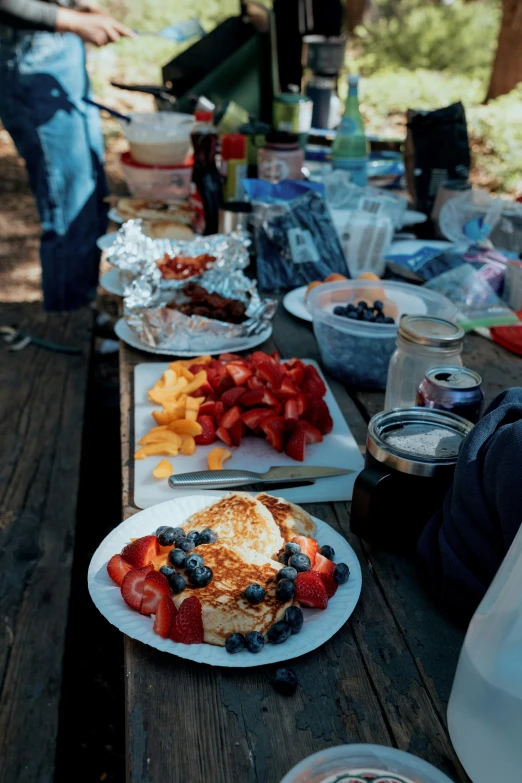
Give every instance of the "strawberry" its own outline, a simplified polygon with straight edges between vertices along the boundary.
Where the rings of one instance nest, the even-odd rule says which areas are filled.
[[[214,442],[216,437],[216,430],[213,419],[208,415],[199,415],[196,421],[202,426],[202,433],[194,438],[197,445],[208,445]],[[215,406],[217,406],[216,402]]]
[[[171,628],[170,638],[176,642],[186,644],[194,644],[203,643],[204,638],[204,634],[201,603],[196,596],[190,596],[183,601],[180,606]]]
[[[255,390],[264,389],[264,383],[260,379],[255,376],[250,377],[247,382],[247,387],[251,390]]]
[[[305,435],[305,439],[306,443],[318,443],[323,441],[323,437],[320,431],[313,425],[306,421],[300,421],[298,424],[298,428],[304,431]]]
[[[315,569],[315,564],[319,547],[318,543],[316,540],[306,536],[300,535],[293,538],[292,541],[298,544],[301,548],[301,552],[305,554],[309,557],[311,563],[312,569]],[[335,563],[334,566],[335,569]]]
[[[126,562],[121,556],[117,554],[110,559],[107,565],[107,571],[109,576],[117,585],[121,586],[124,578],[127,573],[134,567]]]
[[[294,433],[297,428],[299,422],[297,419],[289,418],[285,420],[285,434],[287,439]]]
[[[224,403],[218,400],[215,405],[214,414],[215,422],[219,425],[223,416],[224,416],[226,410]]]
[[[320,575],[312,571],[298,573],[295,583],[296,592],[295,595],[296,600],[303,606],[311,608],[326,609],[328,603],[328,599],[326,590]]]
[[[276,350],[275,350],[270,354],[272,358],[272,359],[278,363],[281,363],[281,357],[280,353]]]
[[[267,362],[262,362],[257,365],[256,374],[257,377],[269,385],[271,389],[276,390],[280,388],[281,382],[281,374],[278,365]]]
[[[234,446],[239,446],[245,433],[246,426],[241,419],[236,421],[229,430],[232,441]]]
[[[199,363],[195,363],[189,367],[189,372],[190,372],[195,375],[196,375],[201,371],[205,371],[206,373],[208,369],[207,365]]]
[[[304,372],[304,380],[301,386],[301,391],[308,394],[315,399],[324,397],[327,390],[323,380],[322,379],[314,366],[310,365],[305,365]]]
[[[224,427],[220,426],[216,431],[216,436],[224,442],[228,447],[232,447],[234,444],[230,432]]]
[[[257,390],[249,390],[244,393],[241,398],[241,405],[248,408],[259,405],[262,401],[264,396],[264,391],[262,388]]]
[[[228,353],[224,353],[219,356],[218,361],[225,363],[230,362],[246,364],[246,360],[242,357],[236,354]]]
[[[297,366],[293,369],[286,370],[288,377],[293,384],[299,388],[304,380],[304,368]]]
[[[140,611],[143,595],[144,583],[147,575],[154,570],[153,565],[148,565],[138,569],[133,569],[127,573],[123,580],[121,587],[121,591],[122,597],[125,602],[129,606],[137,611]]]
[[[269,443],[276,451],[281,452],[283,451],[285,428],[285,421],[284,417],[270,416],[261,421],[260,428],[264,433]]]
[[[242,413],[241,408],[236,404],[235,406],[231,408],[225,413],[220,422],[220,428],[230,429],[234,424],[240,420]]]
[[[230,389],[234,388],[235,384],[231,376],[225,373],[225,376],[221,378],[217,386],[216,392],[219,396],[221,398],[224,393]]]
[[[253,375],[252,371],[246,365],[237,363],[229,363],[226,365],[226,369],[229,375],[232,379],[236,386],[240,386],[244,385],[249,378]]]
[[[296,396],[296,401],[299,417],[301,417],[305,411],[308,405],[308,399],[305,394],[300,392]]]
[[[227,391],[222,395],[221,400],[223,404],[230,408],[237,404],[242,395],[246,391],[246,387],[242,386],[238,386]]]
[[[153,631],[164,638],[169,638],[170,632],[176,616],[177,614],[177,610],[169,594],[161,598],[158,604],[155,618],[153,626]]]
[[[162,597],[166,596],[170,596],[170,589],[166,577],[158,571],[153,571],[146,576],[143,587],[143,596],[140,611],[142,615],[148,615],[155,614],[159,603]]]
[[[313,571],[320,573],[324,573],[332,577],[335,569],[336,565],[333,561],[328,559],[322,555],[317,551],[313,565]]]
[[[243,413],[241,418],[244,423],[250,430],[255,430],[259,427],[262,420],[273,415],[271,411],[264,408],[255,407],[248,410]]]
[[[297,358],[295,358],[285,361],[285,365],[288,370],[292,370],[296,368],[300,368],[304,371],[305,366],[306,366],[302,360]]]
[[[326,573],[322,572],[319,575],[324,585],[328,599],[330,599],[337,592],[338,585],[335,581],[332,576]]]
[[[284,378],[279,389],[276,393],[276,396],[280,399],[284,401],[290,398],[293,398],[297,395],[298,391],[297,387],[293,385],[290,379]]]
[[[266,405],[270,407],[276,408],[280,407],[279,401],[275,395],[270,390],[266,389],[264,390],[262,399],[259,404]]]
[[[333,422],[327,405],[323,399],[316,399],[310,401],[306,409],[302,415],[303,419],[311,424],[319,430],[324,436],[333,430]]]
[[[215,401],[207,401],[201,405],[198,412],[199,416],[208,416],[213,417],[215,412]]]
[[[261,351],[256,351],[249,355],[249,363],[257,368],[261,363],[278,364],[278,362],[271,356]]]
[[[122,558],[128,563],[135,568],[141,568],[151,563],[154,557],[159,554],[159,546],[157,537],[150,535],[139,538],[125,546],[121,553]]]
[[[284,415],[285,419],[295,419],[295,420],[299,419],[299,413],[296,398],[291,398],[286,401],[284,411]]]
[[[285,448],[285,453],[294,460],[303,462],[305,457],[306,445],[306,436],[304,430],[298,426],[299,421],[293,432],[287,442]]]

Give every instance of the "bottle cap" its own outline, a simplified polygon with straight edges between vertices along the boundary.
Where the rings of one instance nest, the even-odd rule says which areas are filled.
[[[221,153],[224,160],[243,160],[246,156],[246,137],[239,133],[231,133],[223,135],[221,145]]]
[[[284,131],[272,131],[266,135],[266,142],[269,144],[298,146],[298,138],[297,134]]]
[[[359,83],[359,79],[360,79],[359,75],[351,74],[348,77],[348,83],[349,87],[357,87]]]
[[[195,112],[195,117],[196,121],[201,122],[213,122],[213,111],[199,110]]]

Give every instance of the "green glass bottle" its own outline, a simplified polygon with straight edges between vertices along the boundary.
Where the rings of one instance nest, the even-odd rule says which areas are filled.
[[[367,183],[368,145],[364,130],[363,120],[359,109],[358,92],[359,77],[351,74],[348,78],[348,96],[343,117],[337,131],[332,148],[332,161],[334,169],[343,169],[350,172],[352,183],[364,187]]]

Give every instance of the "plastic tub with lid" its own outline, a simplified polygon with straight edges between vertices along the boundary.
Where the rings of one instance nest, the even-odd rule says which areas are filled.
[[[183,164],[174,166],[149,166],[138,163],[132,159],[130,153],[122,153],[120,160],[124,177],[127,185],[132,196],[138,198],[167,201],[172,200],[189,200],[193,163],[192,159]]]
[[[456,308],[448,298],[425,288],[405,283],[385,280],[348,280],[341,282],[328,283],[314,288],[307,296],[307,306],[313,317],[313,327],[323,361],[329,373],[345,383],[363,388],[385,389],[389,363],[395,348],[400,318],[405,314],[432,315],[450,321],[456,321]],[[333,313],[334,307],[351,303],[356,305],[361,299],[372,305],[377,299],[383,302],[385,315],[395,318],[393,324],[376,323],[354,320]]]
[[[173,112],[159,112],[155,113],[131,113],[131,122],[121,122],[121,126],[129,143],[131,156],[134,161],[151,166],[170,166],[183,164],[190,152],[191,140],[190,136],[194,123],[194,119],[192,115]]]

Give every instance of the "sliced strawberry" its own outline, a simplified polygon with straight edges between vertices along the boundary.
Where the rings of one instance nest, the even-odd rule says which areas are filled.
[[[198,412],[199,416],[208,416],[213,417],[215,412],[215,401],[207,401],[201,405]]]
[[[299,417],[301,417],[305,411],[307,407],[308,403],[308,399],[305,394],[300,392],[296,396],[296,401]]]
[[[117,585],[121,586],[124,578],[127,573],[134,567],[124,560],[121,556],[117,554],[110,559],[107,565],[107,571],[109,576]]]
[[[269,406],[275,408],[280,408],[279,400],[277,398],[274,393],[267,389],[264,390],[262,401],[261,399],[260,404]]]
[[[182,602],[172,625],[170,636],[173,641],[185,644],[194,644],[203,643],[204,638],[204,634],[201,603],[196,596],[190,596]]]
[[[194,438],[197,445],[208,445],[214,442],[216,437],[216,430],[213,418],[208,415],[199,415],[196,421],[202,426],[202,433]],[[217,406],[216,402],[215,406]]]
[[[225,373],[225,376],[221,378],[217,386],[216,391],[220,398],[221,398],[224,393],[230,389],[234,388],[235,384],[231,376]]]
[[[263,381],[255,376],[250,377],[247,382],[247,387],[252,390],[257,390],[266,388],[265,387]]]
[[[239,386],[228,390],[222,395],[221,400],[226,407],[232,407],[237,404],[239,399],[247,389],[243,386]]]
[[[300,368],[304,371],[305,366],[306,366],[302,360],[297,358],[295,358],[285,361],[285,365],[288,370],[292,370],[296,368]]]
[[[322,379],[314,366],[310,365],[306,365],[304,371],[304,380],[301,386],[301,391],[308,394],[315,399],[316,398],[323,398],[327,390],[323,380]]]
[[[226,411],[224,403],[219,400],[215,403],[214,416],[217,425],[219,425]]]
[[[264,352],[260,351],[254,351],[249,357],[249,362],[256,367],[257,367],[262,363],[278,364],[274,358],[268,354]]]
[[[147,575],[154,570],[153,565],[148,565],[138,569],[133,569],[127,573],[123,580],[121,587],[122,598],[129,606],[137,611],[140,611],[143,595],[144,583]]]
[[[288,377],[293,384],[299,388],[304,380],[304,369],[298,366],[293,369],[286,370]]]
[[[169,638],[173,623],[177,614],[177,610],[169,594],[161,597],[156,610],[156,614],[153,626],[153,631],[164,638]]]
[[[273,415],[271,411],[264,408],[253,408],[248,410],[243,413],[241,418],[248,428],[252,430],[256,430],[259,427],[262,420]]]
[[[311,424],[319,430],[324,436],[333,430],[333,422],[327,405],[323,399],[316,399],[310,401],[306,409],[302,415],[303,419]]]
[[[241,363],[245,364],[246,360],[242,357],[236,354],[228,353],[224,353],[219,356],[219,361],[224,363],[231,362],[237,363]]]
[[[269,443],[276,451],[281,452],[283,451],[285,431],[285,419],[282,417],[270,416],[261,421],[260,428],[264,433]]]
[[[245,425],[242,420],[238,420],[231,426],[229,430],[232,441],[234,446],[239,446],[245,434],[246,429]]]
[[[123,559],[135,568],[141,568],[151,563],[154,557],[158,556],[159,549],[158,539],[154,536],[150,535],[139,538],[125,546],[121,553]]]
[[[286,401],[284,411],[284,415],[285,419],[295,419],[295,420],[299,419],[299,413],[296,398],[291,398]]]
[[[158,571],[152,571],[146,576],[143,587],[143,596],[140,611],[142,615],[148,615],[155,614],[160,600],[165,596],[170,596],[170,589],[166,577]]]
[[[280,353],[276,350],[275,350],[271,353],[271,357],[275,362],[280,363],[281,363],[281,358]]]
[[[224,442],[227,446],[232,447],[234,444],[230,432],[224,427],[220,426],[216,431],[216,436]]]
[[[241,406],[248,408],[258,405],[262,402],[264,396],[264,392],[263,388],[258,390],[248,390],[244,392],[241,398]]]
[[[294,433],[297,428],[299,422],[296,419],[290,418],[285,420],[285,432],[287,439]]]
[[[220,422],[220,428],[230,429],[236,422],[240,420],[242,413],[241,408],[236,404],[235,406],[231,408],[225,413]]]
[[[306,436],[304,430],[300,429],[298,424],[288,440],[285,447],[285,452],[288,456],[297,461],[304,461],[306,449]]]
[[[189,396],[198,397],[203,397],[207,398],[212,395],[213,395],[214,391],[212,386],[208,383],[205,383],[196,390],[191,392]]]
[[[311,564],[312,568],[315,569],[315,564],[319,547],[318,543],[316,540],[306,536],[300,535],[293,538],[292,541],[300,546],[301,552],[305,554],[309,557]]]
[[[332,576],[336,566],[335,562],[326,558],[317,551],[313,565],[313,570],[319,573],[324,573]]]
[[[193,373],[195,375],[202,371],[203,371],[207,372],[208,368],[207,365],[199,363],[195,363],[189,367],[189,372]]]
[[[284,378],[278,391],[275,392],[277,397],[282,400],[285,401],[296,396],[299,390],[288,378]]]
[[[281,374],[278,365],[271,362],[261,362],[257,365],[256,376],[270,386],[272,390],[279,390],[281,383]]]
[[[326,609],[328,603],[328,599],[326,590],[320,575],[312,571],[298,573],[295,583],[296,592],[295,595],[296,600],[303,606],[311,608]]]
[[[236,386],[240,386],[244,385],[249,378],[253,375],[252,371],[245,364],[233,363],[227,363],[226,368],[227,372],[234,382]]]
[[[221,380],[221,376],[216,370],[210,369],[207,372],[207,377],[209,385],[210,385],[216,394]]]
[[[330,599],[337,592],[338,585],[330,574],[322,572],[319,575],[324,585],[328,599]]]
[[[316,443],[322,442],[323,437],[320,431],[313,425],[306,421],[300,421],[297,427],[305,432],[305,439],[307,444]]]

